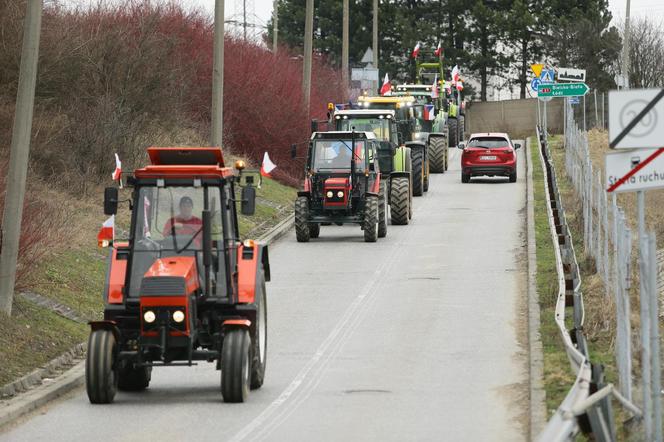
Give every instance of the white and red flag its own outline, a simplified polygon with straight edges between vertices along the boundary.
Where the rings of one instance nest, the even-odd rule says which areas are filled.
[[[439,96],[438,81],[437,74],[436,74],[432,85],[431,96],[433,98],[438,98]]]
[[[436,57],[440,57],[442,54],[443,49],[441,43],[442,42],[439,42],[437,47],[434,53],[434,54]]]
[[[456,88],[458,91],[462,91],[464,88],[463,83],[462,81],[458,81],[456,84]]]
[[[391,86],[388,75],[386,72],[384,79],[384,81],[381,87],[380,91],[380,95],[386,95],[391,92]]]
[[[111,215],[102,225],[97,237],[99,247],[108,247],[114,238],[114,221],[115,215]]]
[[[121,162],[117,153],[115,153],[116,168],[112,174],[112,178],[115,182],[116,181],[120,180],[121,176],[122,169],[121,168]]]
[[[414,48],[412,52],[412,56],[413,58],[417,58],[418,55],[420,50],[420,43],[418,42]]]
[[[265,152],[263,160],[260,171],[261,175],[265,177],[270,177],[271,175],[270,174],[277,166],[270,160],[268,152]]]
[[[455,65],[451,73],[452,78],[452,82],[456,84],[459,81],[460,77],[460,71],[458,65]]]

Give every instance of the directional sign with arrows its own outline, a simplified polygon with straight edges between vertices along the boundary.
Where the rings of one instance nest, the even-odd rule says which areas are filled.
[[[538,94],[541,97],[566,97],[583,96],[587,94],[590,88],[584,83],[553,83],[555,84],[542,85],[539,87]]]

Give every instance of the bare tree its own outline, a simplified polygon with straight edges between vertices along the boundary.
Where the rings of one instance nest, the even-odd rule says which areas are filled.
[[[648,16],[635,18],[630,25],[630,58],[629,81],[630,86],[634,88],[664,87],[664,26],[661,22],[657,22]],[[621,36],[624,36],[624,29],[621,29]],[[622,64],[622,59],[617,62]]]

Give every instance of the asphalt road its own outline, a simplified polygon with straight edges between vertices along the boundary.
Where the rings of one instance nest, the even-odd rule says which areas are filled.
[[[263,389],[252,392],[246,404],[224,404],[219,391],[219,374],[210,363],[191,368],[155,368],[149,390],[139,394],[118,393],[113,405],[90,405],[82,389],[54,403],[0,435],[2,441],[33,441],[259,440],[282,441],[382,440],[524,441],[528,430],[528,394],[527,309],[525,243],[525,174],[523,150],[519,151],[519,177],[516,185],[501,179],[474,180],[469,184],[460,184],[459,150],[453,150],[450,170],[445,175],[433,175],[427,195],[415,199],[415,217],[409,226],[390,226],[387,237],[374,244],[363,243],[360,227],[322,227],[321,238],[304,245],[296,243],[293,232],[270,249],[273,280],[268,286],[269,325],[267,377]]]

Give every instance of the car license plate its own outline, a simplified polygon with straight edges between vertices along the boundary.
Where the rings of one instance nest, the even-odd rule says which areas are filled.
[[[495,156],[480,156],[480,160],[489,161],[495,161],[497,157]]]

